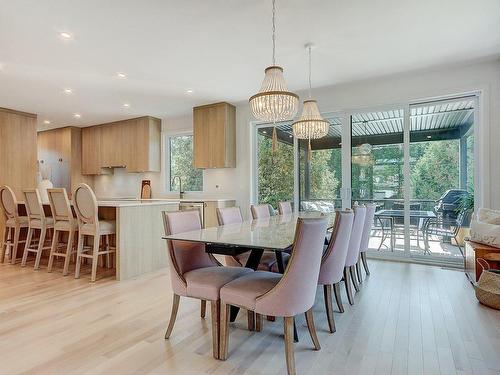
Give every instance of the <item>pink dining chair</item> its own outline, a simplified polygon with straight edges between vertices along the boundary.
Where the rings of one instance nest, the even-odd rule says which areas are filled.
[[[354,217],[346,260],[344,271],[344,281],[349,302],[352,306],[354,303],[354,298],[351,284],[350,277],[356,291],[359,291],[359,287],[355,272],[355,266],[358,261],[360,255],[359,251],[366,212],[366,207],[363,205],[353,205]]]
[[[251,210],[252,218],[255,219],[269,218],[271,215],[271,209],[274,213],[274,209],[268,204],[260,204],[258,205],[251,205]]]
[[[228,352],[230,306],[239,306],[255,312],[260,320],[263,315],[284,317],[285,351],[288,374],[295,374],[295,366],[293,344],[293,338],[294,316],[305,313],[307,325],[316,351],[321,348],[315,331],[312,308],[314,304],[322,254],[324,237],[327,227],[327,220],[322,218],[306,219],[299,218],[297,223],[292,254],[288,267],[283,276],[272,272],[258,271],[235,280],[225,285],[220,291],[221,303],[221,329],[220,360],[226,360]]]
[[[364,224],[362,234],[360,245],[360,257],[356,265],[356,269],[359,283],[362,283],[363,279],[362,280],[361,264],[362,262],[364,268],[367,275],[371,274],[370,273],[367,262],[366,255],[366,251],[368,250],[369,242],[370,237],[374,219],[374,215],[376,210],[376,204],[370,203],[366,205],[366,212]]]
[[[290,201],[286,201],[282,202],[279,202],[278,205],[278,211],[280,215],[288,215],[293,213],[293,211],[292,206]]]
[[[321,262],[318,285],[323,285],[325,305],[330,332],[334,333],[336,329],[333,315],[332,298],[332,288],[334,293],[337,305],[340,312],[344,312],[340,291],[340,283],[342,279],[347,255],[354,217],[353,211],[337,211],[333,228],[332,235],[324,253]]]
[[[176,318],[181,296],[201,299],[201,317],[205,316],[205,305],[207,300],[211,302],[212,337],[214,345],[213,354],[215,358],[219,357],[219,346],[220,290],[227,283],[249,273],[254,273],[251,269],[240,267],[223,267],[211,254],[205,253],[205,243],[174,240],[167,240],[170,274],[173,293],[173,302],[169,324],[165,335],[165,339],[169,338],[173,329]],[[163,212],[163,218],[165,234],[170,235],[194,230],[198,230],[202,228],[200,215],[198,210],[185,210],[187,211]]]
[[[228,207],[226,208],[217,208],[217,216],[219,225],[223,225],[234,224],[243,222],[243,218],[239,207]],[[259,270],[273,270],[273,266],[275,269],[276,258],[274,254],[268,252],[264,252],[261,259],[260,263],[258,267]],[[231,266],[245,266],[250,254],[249,251],[242,254],[234,256],[225,256],[226,265]]]

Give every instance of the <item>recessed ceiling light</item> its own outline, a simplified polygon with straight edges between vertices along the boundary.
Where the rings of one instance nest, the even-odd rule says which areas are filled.
[[[74,91],[70,88],[65,88],[64,91],[64,93],[68,94],[72,94],[73,92]]]
[[[73,117],[77,119],[81,118],[81,114],[77,113],[75,113],[74,112]]]
[[[187,89],[186,92],[188,94],[192,94],[194,91],[191,89]]]
[[[71,33],[67,32],[60,32],[59,34],[61,38],[68,40],[73,38],[71,37],[73,37]]]
[[[129,103],[125,103],[124,102],[123,107],[128,108],[130,107],[130,104]]]
[[[116,74],[118,78],[122,78],[123,79],[127,78],[127,75],[126,74],[122,72],[119,72]]]
[[[47,125],[51,123],[52,122],[48,120],[44,120],[43,123]]]

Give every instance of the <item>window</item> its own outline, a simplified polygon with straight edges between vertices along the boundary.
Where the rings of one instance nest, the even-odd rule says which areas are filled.
[[[177,135],[168,138],[170,168],[168,177],[170,180],[167,185],[170,191],[179,191],[179,183],[178,179],[172,180],[177,176],[181,178],[183,191],[203,191],[203,170],[194,168],[193,165],[193,135]]]

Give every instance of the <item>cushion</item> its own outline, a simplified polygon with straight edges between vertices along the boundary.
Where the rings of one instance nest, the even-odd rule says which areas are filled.
[[[220,289],[226,284],[240,277],[253,272],[251,269],[243,267],[232,267],[214,266],[212,267],[206,267],[197,269],[184,273],[183,276],[187,284],[187,296],[207,300],[218,300],[219,298]]]
[[[71,229],[76,230],[78,229],[78,225],[76,220],[70,221],[72,222],[66,221],[60,221],[56,221],[56,222],[54,226],[55,230],[64,231],[70,231]]]
[[[17,222],[25,226],[29,223],[29,218],[26,216],[20,216],[17,218]],[[6,221],[6,225],[7,227],[11,227],[15,226],[16,222],[15,218],[11,218]]]
[[[116,232],[116,222],[113,220],[99,220],[99,230],[100,234],[112,234]],[[94,230],[94,224],[83,224],[80,229],[82,233],[87,234],[93,234]]]
[[[256,271],[254,272],[239,278],[225,285],[220,291],[220,297],[222,301],[228,304],[243,307],[254,311],[256,298],[264,294],[276,286],[276,285],[281,279],[282,275],[276,273],[264,271]]]
[[[30,227],[35,228],[41,228],[42,226],[42,221],[39,219],[33,219],[29,221],[29,223]],[[52,217],[47,217],[45,220],[46,225],[47,227],[51,227],[54,225],[54,221]]]

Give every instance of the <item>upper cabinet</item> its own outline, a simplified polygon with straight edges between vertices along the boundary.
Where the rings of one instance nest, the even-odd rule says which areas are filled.
[[[109,173],[110,168],[119,167],[126,168],[127,172],[160,172],[161,120],[151,117],[144,117],[84,128],[82,135],[82,168],[84,174],[95,175]]]
[[[223,102],[193,108],[193,163],[195,168],[234,168],[236,165],[236,108],[230,104]]]

